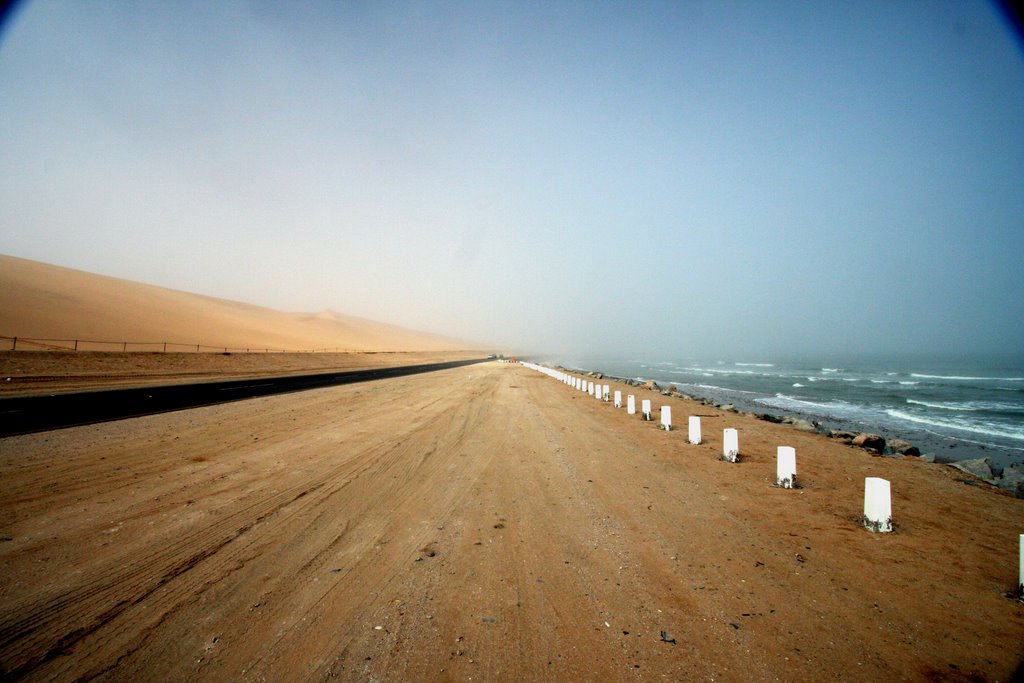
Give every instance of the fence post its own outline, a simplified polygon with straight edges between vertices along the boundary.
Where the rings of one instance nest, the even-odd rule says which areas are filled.
[[[892,515],[890,481],[875,477],[865,477],[864,524],[871,532],[892,532]]]
[[[787,488],[791,489],[796,487],[796,467],[795,448],[787,446],[777,446],[777,466],[776,485],[782,488]]]
[[[127,344],[126,340],[124,343],[123,341],[123,352],[126,352]]]
[[[16,350],[17,342],[18,339],[16,335],[13,339],[12,350],[12,351]]]
[[[701,444],[701,433],[700,416],[690,416],[688,420],[688,440],[690,444]]]
[[[163,353],[166,353],[167,347],[167,342],[163,342]]]
[[[737,462],[739,450],[738,441],[738,431],[734,428],[725,428],[723,434],[723,459],[732,462]]]
[[[77,351],[78,349],[78,341],[80,341],[76,339],[75,341],[74,339],[74,350]]]

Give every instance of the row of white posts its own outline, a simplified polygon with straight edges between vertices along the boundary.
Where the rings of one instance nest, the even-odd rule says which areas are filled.
[[[877,532],[891,532],[892,528],[890,481],[875,477],[867,477],[865,481],[864,514],[864,526],[870,530]],[[610,384],[599,384],[556,370],[524,361],[525,366],[552,377],[601,401],[609,401]],[[788,446],[778,446],[777,451],[776,485],[782,488],[796,488],[796,459],[795,448]],[[723,459],[735,463],[739,458],[738,430],[726,427],[723,437]],[[702,440],[700,416],[689,416],[688,421],[688,441],[692,444],[700,444]],[[660,411],[660,428],[668,431],[672,430],[671,406],[661,406]],[[653,420],[651,400],[643,399],[641,403],[641,418],[646,421]],[[626,412],[630,415],[636,414],[636,404],[634,395],[627,395]],[[622,395],[620,391],[614,391],[614,406],[619,409],[622,405]]]
[[[865,480],[864,515],[864,524],[869,530],[877,532],[892,532],[892,515],[890,481],[880,478],[868,476]],[[553,369],[523,361],[523,365],[547,375],[605,402],[609,401],[610,384],[599,384]],[[795,448],[788,446],[778,446],[777,451],[776,485],[782,488],[794,488],[796,484],[796,461]],[[737,463],[739,454],[738,433],[736,429],[725,428],[723,439],[723,459]],[[688,441],[692,444],[701,444],[701,429],[699,416],[690,416],[688,422]],[[1024,533],[1020,537],[1020,565],[1018,587],[1018,597],[1024,601]],[[671,406],[662,406],[660,410],[660,427],[668,432],[672,429]],[[651,401],[645,398],[641,404],[642,420],[652,421]],[[636,412],[635,396],[627,395],[626,413],[633,416]],[[622,408],[622,394],[617,389],[614,393],[614,408]]]

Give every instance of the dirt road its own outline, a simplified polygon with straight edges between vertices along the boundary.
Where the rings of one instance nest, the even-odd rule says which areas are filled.
[[[871,456],[823,438],[631,388],[673,408],[677,423],[700,413],[708,443],[688,446],[683,431],[667,432],[521,366],[490,363],[429,374],[326,389],[0,440],[0,664],[9,676],[31,680],[446,680],[1008,680],[1024,655],[1024,604],[1006,598],[1017,577],[1017,534],[1024,530],[1024,502],[961,481],[964,475],[949,468]],[[873,535],[859,527],[864,475],[891,479],[897,532]],[[802,490],[772,488],[776,445],[796,446]],[[741,463],[720,460],[722,427],[740,428]]]
[[[103,389],[160,385],[358,370],[432,363],[483,357],[488,354],[480,351],[332,353],[138,353],[8,351],[0,354],[0,397],[84,391]]]

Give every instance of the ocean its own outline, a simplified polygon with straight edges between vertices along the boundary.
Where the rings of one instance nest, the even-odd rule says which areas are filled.
[[[876,432],[888,438],[902,438],[943,462],[990,456],[997,467],[1024,462],[1024,358],[986,358],[982,359],[829,357],[793,359],[682,359],[666,361],[607,359],[540,359],[544,362],[578,370],[597,371],[616,377],[653,380],[662,385],[673,384],[684,393],[722,403],[731,403],[741,410],[816,420],[834,429]]]

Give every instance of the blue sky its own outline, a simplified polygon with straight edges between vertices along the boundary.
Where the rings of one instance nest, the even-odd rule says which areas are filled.
[[[581,355],[668,356],[837,352],[976,352],[1024,348],[1024,52],[994,6],[980,2],[394,3],[94,3],[26,2],[10,17],[0,43],[0,252],[101,273],[293,311],[335,310],[524,350]]]

